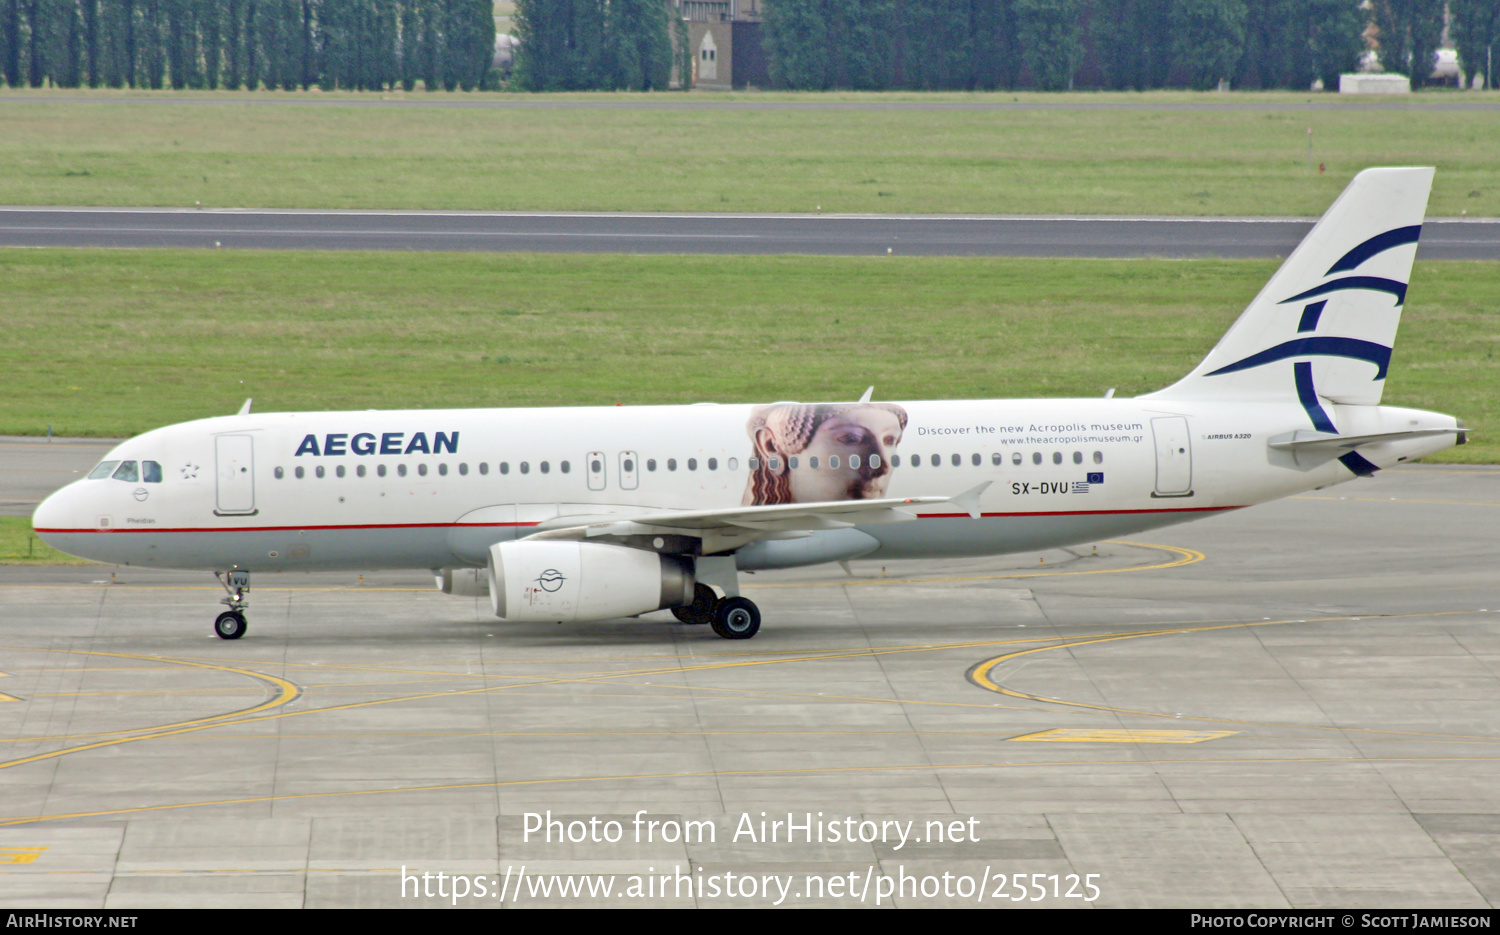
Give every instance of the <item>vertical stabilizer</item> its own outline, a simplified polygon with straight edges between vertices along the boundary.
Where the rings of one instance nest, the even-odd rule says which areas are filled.
[[[1323,412],[1322,401],[1344,404],[1379,405],[1434,174],[1433,168],[1375,168],[1360,172],[1203,361],[1178,383],[1145,398],[1194,399],[1299,400],[1319,431],[1334,431]]]

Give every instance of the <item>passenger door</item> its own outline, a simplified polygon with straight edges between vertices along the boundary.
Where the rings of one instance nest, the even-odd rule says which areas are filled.
[[[216,437],[217,488],[216,515],[246,515],[255,513],[253,458],[253,438],[247,435],[225,435]]]

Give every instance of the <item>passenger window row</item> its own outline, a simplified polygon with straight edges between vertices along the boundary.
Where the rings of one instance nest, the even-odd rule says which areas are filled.
[[[396,477],[407,477],[409,470],[407,463],[396,463],[395,468]],[[507,476],[511,471],[511,463],[501,461],[496,466],[497,473]],[[375,464],[374,472],[376,477],[385,477],[389,474],[387,464]],[[425,461],[416,464],[416,475],[424,477],[429,474],[429,466]],[[322,464],[312,467],[312,475],[317,478],[326,477],[327,469]],[[293,468],[293,476],[299,480],[307,476],[307,467],[299,465]],[[449,475],[449,465],[443,461],[436,465],[436,475],[441,476]],[[540,473],[549,474],[552,469],[551,461],[541,461],[536,466]],[[333,467],[334,476],[338,478],[347,477],[346,465],[340,464]],[[461,462],[456,467],[457,475],[466,476],[471,472],[467,462]],[[356,477],[366,477],[368,472],[366,464],[356,464],[354,471]],[[533,468],[530,462],[522,461],[517,466],[520,474],[529,474]],[[490,463],[481,462],[476,465],[478,475],[489,475]],[[560,473],[571,473],[571,462],[562,461],[557,465]],[[285,468],[278,466],[272,471],[275,479],[283,479],[286,475]]]
[[[829,456],[820,462],[818,455],[805,458],[805,468],[837,470],[845,466],[852,471],[867,467],[872,470],[879,470],[883,464],[880,454],[871,454],[863,461],[859,455]],[[135,462],[108,462],[104,462],[90,474],[90,478],[112,476],[135,481]],[[160,466],[155,462],[142,462],[146,482],[161,482]],[[797,456],[789,456],[784,463],[791,470],[803,469],[804,461]],[[926,455],[925,464],[932,467],[944,465],[944,455]],[[924,466],[924,455],[913,454],[908,457],[908,466],[916,468]],[[952,467],[964,466],[964,456],[955,452],[946,459]],[[501,475],[509,475],[513,469],[510,462],[503,461],[496,464],[496,471]],[[766,461],[771,471],[781,471],[782,459],[772,455]],[[1004,455],[998,451],[990,454],[990,465],[997,467],[1004,465]],[[721,465],[718,458],[709,457],[703,463],[708,471],[717,471]],[[521,475],[531,474],[533,467],[529,461],[521,461],[515,466]],[[677,471],[680,463],[674,458],[666,458],[663,466],[668,473]],[[541,461],[535,466],[540,474],[549,474],[553,468],[550,461]],[[687,471],[697,471],[700,466],[698,458],[689,458],[683,463]],[[605,468],[596,457],[589,464],[589,470],[597,476]],[[395,466],[396,477],[407,477],[409,472],[407,464],[398,462]],[[980,453],[972,453],[968,459],[971,466],[983,466],[984,458]],[[323,479],[328,471],[324,465],[317,465],[311,469],[314,477]],[[416,465],[416,475],[423,477],[429,475],[429,464],[421,462]],[[333,467],[334,477],[343,478],[347,476],[347,466],[340,464]],[[1072,464],[1081,465],[1085,459],[1083,451],[1073,451],[1071,455]],[[1051,462],[1055,465],[1065,464],[1064,452],[1051,453]],[[377,464],[374,468],[375,477],[387,477],[387,464]],[[1022,452],[1012,452],[1011,463],[1017,467],[1025,462]],[[1046,459],[1042,452],[1032,452],[1031,464],[1042,465]],[[449,464],[441,462],[436,465],[437,476],[448,476]],[[304,465],[293,468],[293,476],[299,480],[308,475]],[[476,465],[478,475],[488,475],[491,467],[486,461]],[[355,477],[367,477],[367,465],[359,464],[354,467]],[[724,465],[727,470],[738,471],[738,458],[728,458]],[[457,475],[467,476],[471,470],[465,461],[457,465]],[[747,465],[752,472],[760,469],[760,458],[750,457]],[[658,461],[653,458],[645,461],[647,472],[658,471]],[[557,466],[560,473],[571,473],[570,461],[560,461]],[[276,480],[286,477],[285,468],[278,466],[272,471]],[[892,468],[901,467],[901,455],[892,455],[889,462]],[[1103,464],[1103,451],[1093,451],[1093,464]],[[634,471],[634,462],[627,460],[623,466],[626,471]]]

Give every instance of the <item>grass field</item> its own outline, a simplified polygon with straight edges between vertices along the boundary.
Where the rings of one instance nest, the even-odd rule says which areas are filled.
[[[873,95],[633,95],[518,97],[520,108],[466,106],[505,98],[495,95],[385,95],[409,100],[465,106],[379,106],[379,95],[261,94],[255,100],[326,102],[315,106],[269,106],[229,92],[192,94],[193,104],[170,92],[72,92],[72,101],[36,101],[37,93],[11,90],[0,96],[0,204],[352,208],[823,212],[1261,215],[1320,215],[1358,170],[1374,165],[1437,165],[1431,215],[1500,216],[1500,109],[1440,110],[1446,102],[1500,101],[1500,95],[1436,91],[1387,107],[1315,94]],[[1013,101],[1029,110],[891,109],[882,105],[914,100],[935,104]],[[746,102],[756,106],[695,108],[676,105],[712,100]],[[151,99],[149,104],[107,103],[124,96]],[[839,103],[844,109],[799,107],[816,101]],[[1313,99],[1317,110],[1292,109]]]
[[[127,435],[177,421],[233,412],[250,396],[259,410],[509,406],[854,398],[870,383],[882,399],[1071,396],[1142,393],[1169,384],[1199,361],[1273,271],[1276,261],[1146,261],[898,258],[682,257],[0,249],[6,308],[0,319],[0,434]],[[1500,462],[1500,361],[1500,263],[1422,262],[1415,270],[1384,401],[1458,414],[1474,431],[1473,443],[1444,454],[1445,460]]]
[[[43,565],[85,565],[94,563],[56,551],[35,535],[29,518],[0,516],[0,565],[28,564]]]

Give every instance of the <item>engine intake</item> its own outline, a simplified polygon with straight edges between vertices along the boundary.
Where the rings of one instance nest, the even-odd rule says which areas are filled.
[[[498,543],[489,549],[489,591],[495,615],[510,621],[548,621],[567,622],[633,616],[660,609],[691,605],[695,586],[692,559],[614,545],[571,541],[519,541]]]

